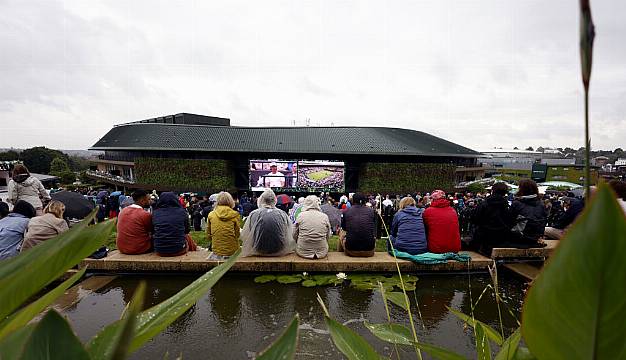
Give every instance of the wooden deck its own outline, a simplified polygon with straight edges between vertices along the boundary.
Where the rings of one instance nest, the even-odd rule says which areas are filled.
[[[559,244],[559,240],[544,240],[547,246],[543,248],[517,249],[511,248],[495,248],[492,250],[491,257],[494,259],[502,260],[509,259],[535,259],[540,260],[549,257]]]
[[[367,272],[396,272],[396,266],[394,258],[389,254],[382,252],[377,252],[374,257],[366,258],[349,257],[339,252],[330,252],[327,258],[314,260],[305,259],[293,254],[281,257],[240,257],[230,271],[245,272],[352,272],[358,271]],[[87,266],[89,271],[108,272],[205,272],[221,263],[217,261],[207,260],[208,254],[207,250],[200,250],[176,257],[160,257],[153,253],[140,255],[125,255],[113,250],[105,259],[86,259],[81,262],[80,267]],[[464,262],[450,261],[442,264],[426,265],[417,264],[404,260],[398,260],[400,268],[403,272],[445,272],[468,271],[468,264]],[[469,270],[483,270],[494,261],[475,252],[463,252],[470,255],[472,260],[469,264]]]

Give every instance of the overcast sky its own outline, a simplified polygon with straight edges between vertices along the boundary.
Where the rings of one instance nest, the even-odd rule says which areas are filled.
[[[183,112],[229,117],[233,126],[278,126],[303,125],[309,117],[313,126],[388,126],[421,130],[477,150],[493,147],[583,146],[583,99],[578,50],[578,0],[415,1],[341,1],[256,1],[125,1],[56,1],[0,0],[0,146],[25,148],[38,145],[66,149],[88,149],[115,124]],[[591,3],[597,32],[591,90],[592,141],[594,148],[626,147],[626,1],[606,0]]]

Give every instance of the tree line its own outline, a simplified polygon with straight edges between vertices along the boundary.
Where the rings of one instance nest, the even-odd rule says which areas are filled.
[[[76,176],[76,172],[87,170],[89,167],[89,161],[85,158],[79,156],[66,154],[58,150],[41,147],[35,147],[19,151],[11,150],[0,152],[0,161],[20,161],[26,165],[31,173],[49,174],[60,177],[62,183],[71,183],[75,181]]]

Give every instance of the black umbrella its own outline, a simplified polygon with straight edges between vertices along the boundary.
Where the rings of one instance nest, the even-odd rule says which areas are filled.
[[[74,192],[65,191],[61,191],[53,194],[51,196],[52,199],[62,202],[65,206],[65,210],[64,217],[69,218],[82,219],[89,215],[94,208],[93,202],[85,198],[82,194]]]

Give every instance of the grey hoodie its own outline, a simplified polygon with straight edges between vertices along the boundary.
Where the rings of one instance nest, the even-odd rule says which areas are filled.
[[[38,179],[32,176],[28,176],[25,180],[21,181],[19,177],[24,175],[21,174],[16,177],[17,181],[13,179],[10,180],[8,186],[8,196],[7,201],[15,205],[19,199],[30,203],[35,208],[41,209],[43,206],[41,199],[50,200],[50,197],[41,183]]]

